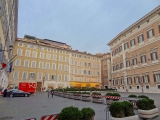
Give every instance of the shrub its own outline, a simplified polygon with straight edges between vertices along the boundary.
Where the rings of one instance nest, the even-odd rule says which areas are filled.
[[[95,87],[91,87],[90,89],[91,91],[95,91],[97,89]]]
[[[150,99],[142,99],[137,101],[137,106],[139,109],[146,110],[150,110],[156,108],[156,106],[154,104],[154,100]]]
[[[149,97],[144,95],[137,96],[140,98],[145,98],[149,99]]]
[[[82,120],[83,116],[82,112],[76,107],[70,106],[72,107],[67,107],[63,109],[62,110],[60,114],[59,115],[58,120]]]
[[[108,92],[110,93],[106,93],[106,96],[112,96],[112,93]]]
[[[110,105],[110,109],[109,109],[111,113],[112,116],[118,118],[128,117],[131,116],[135,115],[134,112],[133,106],[132,103],[125,101],[123,102],[114,102]]]
[[[94,92],[91,94],[96,95],[100,95],[102,94],[98,92]]]
[[[95,115],[95,111],[93,109],[89,108],[84,108],[80,111],[82,112],[83,116],[82,120],[91,120],[91,118]]]
[[[124,101],[122,102],[124,106],[125,116],[126,117],[135,115],[133,108],[133,104],[130,102]]]
[[[116,96],[120,97],[122,96],[118,93],[112,93],[112,96]]]
[[[124,105],[120,102],[113,102],[110,106],[109,111],[110,111],[112,116],[117,118],[121,118],[125,117]]]
[[[133,94],[129,95],[128,97],[137,98],[137,96],[135,95],[131,95]]]

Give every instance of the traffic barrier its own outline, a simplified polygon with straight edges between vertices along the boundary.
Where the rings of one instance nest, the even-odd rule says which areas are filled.
[[[115,99],[119,100],[121,98],[117,96],[103,96],[106,98],[111,99]]]
[[[100,95],[92,95],[92,97],[97,97],[102,98],[104,96]]]
[[[58,118],[59,114],[53,114],[51,115],[46,115],[41,117],[41,120],[58,120]]]

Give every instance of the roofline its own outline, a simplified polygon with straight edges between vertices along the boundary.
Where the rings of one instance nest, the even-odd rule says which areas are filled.
[[[155,13],[154,12],[158,11],[160,9],[160,5],[158,6],[154,9],[141,18],[130,26],[121,32],[108,43],[107,44],[109,47],[111,43],[112,44],[115,40],[121,36],[121,34],[123,34],[129,30],[137,24],[138,24],[151,15]]]

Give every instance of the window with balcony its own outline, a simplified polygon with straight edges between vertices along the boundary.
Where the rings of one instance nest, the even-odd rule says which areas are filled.
[[[145,63],[146,61],[146,55],[144,55],[140,57],[141,61],[141,63]]]
[[[130,42],[131,47],[135,45],[135,39],[132,39]]]
[[[143,34],[142,34],[138,36],[138,43],[140,43],[144,41],[144,39]]]
[[[154,31],[155,30],[151,29],[147,31],[147,38],[150,38],[154,36]]]
[[[135,59],[132,59],[132,63],[133,65],[137,65],[137,58],[133,58]]]
[[[157,60],[158,58],[157,52],[153,52],[151,53],[150,54],[152,62],[153,61]]]

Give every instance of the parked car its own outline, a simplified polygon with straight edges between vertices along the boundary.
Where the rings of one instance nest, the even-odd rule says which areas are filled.
[[[22,91],[23,90],[12,89],[7,91],[7,96],[12,97],[29,97],[30,95],[30,93]]]

